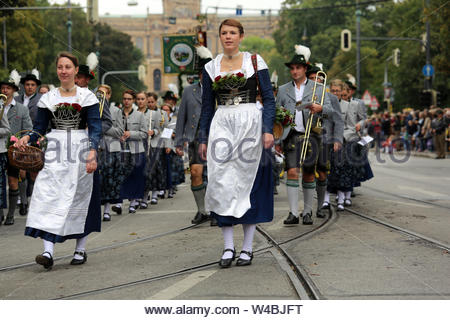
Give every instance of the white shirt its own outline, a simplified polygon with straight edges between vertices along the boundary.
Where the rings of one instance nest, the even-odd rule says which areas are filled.
[[[5,107],[4,114],[6,114],[7,115],[9,110],[11,107],[12,106],[16,105],[16,103],[15,99],[12,99],[11,103],[6,106]]]
[[[23,105],[25,105],[27,108],[28,106],[32,96],[28,97],[25,93],[24,95],[24,98]]]
[[[305,128],[303,122],[303,115],[302,111],[300,111],[296,110],[295,119],[295,123],[296,125],[295,130],[299,132],[305,132]],[[298,88],[294,81],[293,85],[294,83],[295,93],[295,97],[297,102],[302,100],[307,80],[306,78],[305,80],[300,86],[300,88]]]

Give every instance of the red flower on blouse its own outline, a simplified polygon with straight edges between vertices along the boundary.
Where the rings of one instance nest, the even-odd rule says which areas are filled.
[[[215,77],[214,81],[216,81],[216,82],[220,80],[222,78],[219,74],[219,76]]]
[[[72,106],[77,112],[81,112],[82,107],[80,107],[82,106],[76,103],[73,103]]]
[[[239,77],[244,77],[244,74],[242,72],[238,72],[236,75]]]

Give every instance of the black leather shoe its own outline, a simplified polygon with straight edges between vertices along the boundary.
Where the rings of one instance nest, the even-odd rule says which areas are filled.
[[[191,222],[192,224],[196,224],[196,225],[208,220],[209,219],[208,216],[199,212],[198,211],[194,218]]]
[[[313,223],[312,217],[312,213],[303,213],[303,218],[302,216],[303,222],[302,220],[303,225],[312,225]]]
[[[210,218],[210,226],[215,227],[213,226],[218,226],[217,220],[215,218],[211,217]]]
[[[23,216],[27,215],[28,205],[26,204],[22,204],[22,202],[19,206],[19,213],[22,217]]]
[[[288,216],[284,221],[283,223],[288,225],[293,224],[299,224],[299,217],[294,216],[291,212],[290,212]]]
[[[234,260],[235,260],[235,249],[228,249],[230,248],[223,250],[223,254],[228,251],[232,252],[233,255],[232,258],[225,259],[221,259],[219,262],[219,266],[222,268],[229,268]]]
[[[123,214],[122,213],[122,207],[120,206],[121,207],[114,205],[113,205],[111,209],[113,209],[111,210],[119,215]]]
[[[111,221],[111,217],[109,213],[104,213],[103,217],[103,221],[107,221],[105,222]]]
[[[319,208],[316,214],[317,217],[320,218],[324,218],[326,217],[326,213],[329,209],[322,207],[320,210]]]
[[[42,252],[44,253],[36,256],[35,261],[36,263],[41,265],[46,269],[51,269],[51,268],[53,265],[53,260],[52,255],[48,252]],[[50,258],[43,254],[47,253],[49,256],[50,254]]]
[[[148,207],[148,203],[144,201],[140,201],[139,205],[139,209],[147,209]]]
[[[322,205],[322,209],[329,209],[330,208],[330,204],[328,202],[324,202],[323,207]]]
[[[129,209],[129,213],[132,214],[136,213],[136,207],[132,206],[130,206]]]
[[[12,217],[7,216],[5,221],[4,224],[5,225],[13,225],[14,223],[14,219],[13,215]]]
[[[247,259],[238,258],[237,263],[236,261],[236,266],[244,266],[251,265],[253,257],[253,253],[251,252],[246,251],[242,250],[241,253],[241,254],[243,253],[249,256],[251,258],[247,260]]]
[[[83,259],[77,259],[73,258],[70,263],[72,265],[79,265],[84,264],[87,260],[87,256],[86,252],[75,251],[74,254],[82,255],[83,257]]]

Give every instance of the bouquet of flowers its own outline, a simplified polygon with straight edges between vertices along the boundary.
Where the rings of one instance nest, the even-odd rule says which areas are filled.
[[[281,106],[276,108],[275,120],[273,130],[274,138],[276,139],[280,139],[283,135],[284,128],[289,127],[295,127],[296,125],[294,120],[294,116],[290,111],[285,108]]]
[[[81,105],[80,105],[76,103],[60,103],[56,105],[56,110],[67,110],[72,111],[81,112],[82,108]]]
[[[244,73],[240,72],[239,72],[235,74],[228,74],[224,76],[217,76],[214,80],[212,87],[214,91],[223,90],[221,89],[230,90],[236,89],[243,86],[244,86],[247,80]]]

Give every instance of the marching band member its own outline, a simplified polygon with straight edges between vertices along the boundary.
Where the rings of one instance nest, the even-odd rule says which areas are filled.
[[[338,98],[333,93],[340,87],[336,87],[332,81],[330,87],[332,93],[326,93],[331,103],[333,110],[328,116],[323,118],[323,146],[318,161],[316,169],[318,176],[316,188],[318,202],[316,216],[323,219],[326,215],[326,211],[330,211],[331,215],[331,207],[329,204],[329,195],[328,193],[327,205],[324,206],[325,199],[327,192],[327,176],[330,169],[330,158],[332,152],[336,152],[341,149],[343,142],[344,123]],[[316,64],[315,66],[311,66],[307,72],[308,79],[312,80],[316,79],[316,75],[319,70],[322,71],[320,65]],[[321,78],[317,77],[319,82],[321,82]]]
[[[6,189],[6,178],[7,160],[8,162],[6,145],[7,144],[7,140],[11,132],[7,116],[4,112],[5,110],[5,105],[3,105],[0,110],[0,165],[1,173],[0,180],[0,226],[4,219],[3,209],[7,208]]]
[[[242,249],[236,264],[238,266],[251,265],[253,257],[253,239],[257,223],[270,222],[273,218],[273,180],[271,164],[271,150],[274,140],[272,132],[275,115],[275,103],[267,65],[260,56],[239,51],[239,46],[244,37],[244,29],[239,21],[232,19],[225,19],[219,27],[219,36],[224,52],[205,65],[202,78],[202,110],[200,122],[199,151],[203,160],[207,160],[208,174],[208,185],[205,197],[205,209],[211,212],[211,216],[216,218],[224,238],[224,250],[219,265],[223,268],[230,267],[235,257],[235,251],[233,235],[233,225],[242,224],[244,233]],[[258,88],[258,81],[264,107],[256,100]],[[227,81],[229,74],[233,74],[233,81]]]
[[[20,79],[20,77],[16,70],[13,70],[9,80],[0,82],[1,88],[1,93],[7,96],[7,100],[4,104],[4,115],[8,120],[12,134],[19,134],[23,135],[27,131],[31,130],[33,126],[28,107],[25,106],[14,99],[14,93],[19,90],[18,86]],[[14,214],[19,196],[19,176],[22,180],[26,180],[26,171],[19,169],[8,163],[7,170],[9,190],[8,201],[9,205],[8,212],[4,225],[14,225]],[[21,200],[21,203],[26,209],[28,201],[25,186],[25,191]],[[21,210],[19,214],[23,215],[27,214],[26,210]]]
[[[313,124],[317,124],[318,118],[315,114],[320,113],[328,114],[332,112],[329,97],[325,95],[323,106],[314,102],[310,103],[315,99],[322,96],[323,87],[317,84],[316,97],[312,97],[314,81],[308,80],[306,76],[306,72],[308,67],[308,61],[311,53],[308,47],[296,45],[294,55],[290,62],[284,63],[290,70],[292,81],[280,86],[277,96],[277,105],[281,105],[290,111],[295,115],[295,119],[296,127],[290,130],[286,137],[282,140],[282,147],[285,157],[285,165],[287,173],[287,191],[290,210],[288,217],[284,220],[284,224],[299,224],[299,218],[298,200],[299,194],[299,173],[302,168],[302,185],[304,201],[304,207],[302,215],[302,223],[309,225],[313,223],[312,216],[312,206],[314,195],[316,189],[315,170],[322,144],[322,137],[312,129],[311,132],[305,160],[301,169],[300,166],[300,155],[305,137],[306,123],[311,113],[314,117]],[[296,110],[296,104],[304,104],[309,103],[305,109],[301,110]]]
[[[44,135],[50,122],[52,127],[51,132],[47,134],[49,146],[45,154],[45,165],[37,177],[30,205],[29,212],[26,224],[25,235],[42,238],[44,242],[44,252],[36,257],[36,262],[48,269],[52,267],[54,246],[55,242],[63,242],[68,239],[77,239],[75,251],[71,264],[81,264],[86,262],[87,256],[85,249],[88,234],[96,229],[97,225],[91,226],[93,219],[88,215],[93,212],[88,209],[92,197],[93,181],[93,173],[97,167],[96,154],[101,135],[101,124],[98,100],[92,92],[85,88],[81,88],[75,85],[75,76],[78,71],[78,59],[70,53],[62,52],[56,58],[57,75],[62,85],[58,88],[53,89],[41,97],[34,127],[35,131]],[[37,139],[37,135],[33,133],[23,137],[14,145],[21,150],[30,141]]]
[[[200,58],[197,67],[198,69],[200,82],[189,86],[184,89],[178,113],[176,127],[176,135],[175,139],[176,153],[180,156],[184,156],[184,145],[188,143],[189,161],[191,180],[191,188],[197,207],[197,212],[194,218],[191,222],[194,224],[199,224],[209,219],[209,216],[205,209],[205,202],[206,185],[203,180],[203,169],[206,164],[200,157],[198,153],[198,149],[199,143],[198,139],[199,129],[199,123],[202,105],[202,84],[201,86],[203,68],[205,64],[212,60],[212,53],[206,48],[202,46],[197,48],[197,52]],[[216,221],[212,218],[211,225],[217,225]]]

